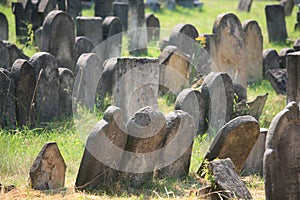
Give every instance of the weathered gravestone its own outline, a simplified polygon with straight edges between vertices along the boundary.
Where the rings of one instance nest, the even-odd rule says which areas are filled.
[[[59,107],[59,75],[57,63],[55,59],[51,54],[44,52],[40,52],[35,54],[30,58],[29,63],[34,67],[35,71],[36,86],[35,89],[35,108],[37,120],[39,122],[50,122],[55,118],[59,116],[60,112]]]
[[[8,49],[4,42],[0,40],[0,66],[1,68],[10,69],[10,57]]]
[[[77,103],[84,106],[88,109],[92,111],[94,110],[94,108],[96,97],[96,91],[98,83],[102,73],[102,70],[101,63],[96,54],[92,53],[86,53],[81,55],[78,59],[76,67],[77,69],[77,74],[76,79],[74,85],[74,96],[76,103],[77,105]]]
[[[247,83],[252,83],[257,81],[262,80],[263,76],[262,74],[263,72],[263,59],[262,55],[263,49],[263,38],[261,30],[259,25],[256,21],[252,20],[247,20],[249,21],[245,21],[242,25],[245,33],[245,50],[246,60],[247,78]]]
[[[287,16],[291,15],[295,4],[294,0],[280,0],[280,5],[282,5],[284,9],[284,13],[286,17]]]
[[[181,178],[188,175],[189,173],[190,164],[193,145],[194,137],[195,124],[190,122],[193,120],[192,116],[185,112],[181,110],[177,110],[170,113],[166,116],[166,137],[164,141],[162,150],[155,168],[156,168],[157,172],[157,176],[161,178]]]
[[[104,113],[103,120],[99,121],[92,130],[87,139],[86,143],[85,148],[76,180],[75,186],[77,190],[84,190],[88,191],[98,189],[103,189],[116,180],[119,174],[117,170],[121,168],[122,162],[123,153],[127,143],[127,136],[125,132],[123,112],[120,108],[114,106],[110,106]]]
[[[241,11],[245,11],[250,12],[251,6],[253,0],[239,0],[238,9],[236,10]]]
[[[102,22],[102,18],[100,17],[77,17],[76,20],[76,32],[77,36],[84,36],[88,38],[92,41],[93,45],[96,46],[101,42],[102,42],[103,38]]]
[[[300,199],[299,181],[299,171],[300,165],[299,161],[300,157],[299,150],[300,139],[299,130],[300,126],[299,109],[296,102],[290,102],[285,109],[278,113],[272,121],[267,134],[266,141],[266,149],[264,155],[264,163],[263,170],[265,186],[266,200],[296,199]]]
[[[2,128],[6,127],[14,129],[16,126],[16,116],[15,107],[16,103],[15,102],[14,87],[15,87],[13,78],[11,77],[11,73],[5,69],[4,68],[0,68],[0,86],[1,84],[0,91],[0,122],[1,120],[0,127],[2,127]]]
[[[185,53],[175,46],[170,46],[170,45],[166,47],[160,55],[158,59],[159,59],[160,71],[159,89],[160,93],[165,93],[169,91],[175,94],[177,94],[184,88],[189,87],[189,77],[190,69],[189,56],[185,54]]]
[[[299,77],[300,71],[299,72],[300,56],[300,52],[294,52],[296,53],[291,53],[287,55],[287,103],[294,101],[296,102],[300,102],[300,86],[299,88],[300,81]]]
[[[287,65],[286,67],[286,60],[287,54],[292,53],[296,52],[295,51],[295,49],[291,48],[284,48],[282,49],[281,49],[278,55],[279,55],[279,61],[281,70],[282,69],[286,69]]]
[[[28,60],[29,58],[24,54],[23,54],[22,50],[19,49],[16,45],[11,43],[7,41],[3,41],[3,42],[6,46],[8,50],[9,54],[9,68],[7,69],[10,69],[13,64],[16,61],[14,60],[20,59],[24,59]]]
[[[297,38],[294,42],[293,47],[295,50],[296,51],[300,51],[300,38]]]
[[[14,63],[11,70],[12,76],[14,80],[15,85],[15,89],[14,94],[15,92],[16,106],[16,116],[17,122],[19,126],[20,127],[28,125],[29,126],[34,125],[34,109],[33,105],[35,101],[34,92],[36,86],[35,71],[32,65],[27,61],[23,59],[19,59],[14,62]]]
[[[276,50],[274,49],[265,49],[263,52],[263,75],[265,76],[267,71],[270,69],[278,69],[280,68],[279,57],[279,56]]]
[[[283,6],[279,5],[267,5],[265,8],[266,19],[267,23],[267,27],[269,39],[269,42],[283,42],[286,40],[287,36],[286,24],[285,19],[284,10]]]
[[[99,16],[103,18],[103,19],[108,16],[112,16],[113,12],[113,0],[95,0],[95,8],[94,6],[95,12],[95,16]]]
[[[70,16],[74,19],[76,19],[77,16],[81,16],[81,0],[66,0],[67,2],[67,11]]]
[[[72,98],[74,81],[74,76],[71,70],[70,70],[66,68],[58,68],[59,72],[59,99],[60,113],[64,116],[68,116],[66,117],[72,116]]]
[[[152,14],[146,14],[145,18],[146,22],[148,37],[148,41],[159,41],[160,37],[160,24],[159,19]]]
[[[80,37],[76,37],[75,42],[75,52],[76,62],[80,56],[84,53],[89,53],[93,51],[94,47],[94,46],[91,40],[88,38],[84,36],[78,36]],[[77,71],[75,74],[76,75]]]
[[[56,190],[64,188],[65,180],[66,165],[58,147],[56,142],[51,142],[45,144],[42,149],[39,153],[32,166],[30,169],[29,177],[31,188],[39,190]]]
[[[75,50],[74,52],[75,44],[75,36],[74,23],[70,15],[65,12],[61,11],[51,11],[47,16],[45,20],[43,25],[42,42],[42,51],[48,52],[52,54],[56,58],[58,66],[70,69],[75,74]]]
[[[2,13],[0,13],[0,40],[8,40],[8,22],[6,16]]]
[[[201,88],[201,93],[204,99],[206,108],[205,113],[205,117],[209,127],[206,126],[204,130],[209,129],[210,134],[215,135],[224,124],[231,120],[233,113],[233,100],[234,96],[233,91],[233,84],[231,78],[225,73],[215,73],[213,72],[205,77],[203,84]]]
[[[159,160],[160,154],[159,150],[163,147],[163,143],[166,137],[166,120],[164,115],[153,107],[147,106],[139,110],[131,117],[126,125],[128,136],[127,144],[125,150],[129,153],[124,154],[122,163],[123,167],[122,168],[124,172],[123,175],[125,179],[129,182],[130,186],[136,187],[140,186],[147,181],[152,179],[154,170],[156,165]]]
[[[279,94],[286,95],[287,87],[287,70],[285,69],[271,69],[267,71],[266,74],[267,79],[270,81],[272,86],[278,95]]]
[[[120,20],[122,25],[123,31],[127,31],[128,23],[128,1],[127,3],[125,2],[113,2],[113,12],[114,16],[118,17]]]
[[[206,124],[205,119],[205,104],[203,95],[197,90],[191,89],[192,88],[187,88],[180,92],[177,97],[175,103],[175,110],[182,110],[190,114],[194,123],[195,128],[194,130],[194,134],[203,134],[205,131]]]
[[[35,29],[34,36],[34,42],[35,46],[37,46],[40,50],[42,47],[42,27],[38,28],[36,31]]]
[[[27,38],[27,32],[28,32],[26,23],[27,23],[26,15],[21,2],[13,2],[12,5],[12,11],[15,16],[15,20],[16,26],[15,24],[16,30],[16,35],[18,39],[21,43],[25,43],[27,41],[26,36]]]
[[[254,117],[248,115],[246,116],[241,116],[234,119],[229,122],[222,127],[217,134],[212,143],[207,153],[204,157],[204,161],[205,160],[211,161],[217,158],[223,159],[230,158],[234,164],[236,172],[240,173],[240,172],[246,161],[248,156],[250,153],[259,135],[260,131],[259,125],[257,121]],[[203,166],[201,166],[198,172],[200,172]]]

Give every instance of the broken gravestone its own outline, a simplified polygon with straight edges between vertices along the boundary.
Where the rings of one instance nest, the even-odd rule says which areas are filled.
[[[51,142],[45,144],[42,149],[39,153],[32,166],[30,169],[30,184],[33,189],[42,190],[55,190],[62,189],[65,183],[65,179],[66,165],[57,145],[56,142]]]

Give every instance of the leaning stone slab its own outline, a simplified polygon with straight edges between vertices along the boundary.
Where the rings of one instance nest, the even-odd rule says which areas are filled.
[[[266,74],[267,79],[270,81],[272,86],[278,95],[279,94],[286,95],[287,88],[287,81],[288,83],[287,76],[287,70],[285,69],[271,69],[267,71]]]
[[[300,127],[299,108],[296,102],[290,102],[286,107],[274,117],[269,128],[266,139],[266,148],[263,161],[264,165],[263,170],[265,186],[265,192],[267,200],[296,199],[300,199],[299,182],[299,171],[300,165],[299,161],[300,157],[300,148],[299,150],[300,138],[299,131]]]
[[[66,165],[64,160],[56,143],[57,142],[49,142],[51,143],[46,143],[42,149],[39,153],[32,166],[30,169],[30,184],[33,189],[42,190],[55,190],[62,189],[65,183],[65,179]]]

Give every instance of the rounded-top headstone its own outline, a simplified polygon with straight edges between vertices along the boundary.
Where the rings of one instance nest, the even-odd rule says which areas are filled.
[[[122,32],[122,25],[119,18],[118,17],[110,16],[108,17],[106,17],[102,24],[103,26],[103,36],[104,40],[110,37]]]
[[[10,57],[9,52],[7,47],[3,41],[0,41],[0,67],[7,69],[11,68],[10,67]]]
[[[300,38],[297,38],[294,42],[293,47],[295,50],[296,51],[300,51]]]
[[[77,17],[76,20],[76,32],[77,36],[84,36],[90,39],[95,46],[99,44],[103,39],[102,26],[102,21],[103,21],[101,17]]]
[[[160,24],[159,19],[152,14],[146,14],[145,18],[146,22],[147,29],[148,33],[148,41],[158,41],[160,36]]]
[[[1,26],[0,31],[0,40],[8,40],[8,21],[6,17],[3,13],[0,13],[0,28]]]
[[[75,42],[76,61],[83,53],[89,53],[93,51],[94,47],[94,46],[91,40],[88,38],[84,36],[78,36],[80,37],[76,37]]]
[[[287,67],[286,64],[286,60],[287,54],[292,53],[296,52],[295,51],[295,49],[291,48],[285,48],[281,49],[278,55],[279,55],[279,58],[280,68],[285,69]]]
[[[274,49],[265,49],[263,52],[263,74],[265,77],[265,73],[270,69],[278,69],[280,68],[279,57],[279,56],[276,50]]]

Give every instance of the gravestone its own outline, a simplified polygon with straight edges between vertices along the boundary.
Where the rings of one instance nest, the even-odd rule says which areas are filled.
[[[75,104],[79,103],[77,104],[84,106],[88,109],[92,111],[94,110],[94,108],[96,97],[96,91],[98,83],[102,73],[102,69],[100,60],[99,59],[96,54],[92,53],[83,53],[78,59],[76,67],[77,69],[77,74],[76,79],[74,85],[74,96],[76,100]]]
[[[103,38],[102,22],[102,18],[100,17],[77,17],[76,20],[76,32],[77,36],[84,36],[88,38],[92,41],[93,45],[96,46],[101,42],[102,42]]]
[[[192,8],[194,7],[194,0],[176,0],[177,5],[178,5],[183,7]]]
[[[35,91],[36,94],[35,99],[35,109],[36,113],[37,121],[42,123],[47,122],[51,122],[55,118],[56,118],[60,115],[59,104],[59,75],[57,63],[54,57],[50,54],[46,52],[40,52],[35,54],[30,58],[29,63],[34,67],[35,71],[36,86]]]
[[[19,59],[14,62],[14,63],[11,70],[12,76],[14,80],[15,86],[15,92],[14,90],[16,101],[16,119],[19,126],[20,127],[28,125],[29,126],[34,125],[34,105],[33,105],[35,101],[34,92],[36,86],[35,71],[32,65],[27,61],[23,59]]]
[[[10,69],[11,65],[10,67],[10,57],[8,49],[4,42],[0,40],[0,66],[1,68]]]
[[[241,116],[236,118],[232,120],[226,124],[219,130],[210,147],[208,151],[204,157],[204,161],[205,160],[211,161],[217,158],[221,159],[230,158],[235,166],[236,173],[239,173],[244,165],[259,135],[260,131],[259,125],[256,119],[249,115],[245,116]],[[201,166],[198,172],[200,172],[202,167]]]
[[[0,40],[8,40],[8,21],[6,17],[3,13],[0,13],[0,28],[1,26],[0,31]]]
[[[300,89],[299,85],[300,83],[299,74],[300,72],[298,68],[299,68],[300,60],[300,52],[294,52],[296,53],[291,53],[287,55],[287,98],[287,103],[294,101],[296,102],[300,102]]]
[[[125,151],[132,153],[130,154],[128,153],[124,155],[122,163],[124,167],[122,167],[123,171],[124,171],[123,175],[130,185],[131,186],[136,188],[140,186],[147,181],[153,177],[153,171],[155,167],[160,156],[159,151],[163,146],[163,143],[166,137],[166,120],[164,115],[160,112],[151,106],[147,106],[139,110],[131,117],[126,125],[127,133],[129,134]]]
[[[123,31],[127,31],[128,23],[128,1],[127,3],[125,2],[113,2],[113,15],[119,18],[121,22]]]
[[[70,69],[75,74],[75,36],[74,23],[70,15],[65,12],[56,10],[49,13],[45,19],[43,26],[42,41],[42,51],[48,52],[53,55],[56,59],[58,66]]]
[[[152,14],[146,14],[145,18],[146,22],[148,37],[148,42],[153,41],[159,41],[160,37],[160,24],[159,19]]]
[[[215,135],[223,125],[232,119],[233,111],[233,100],[234,96],[233,91],[233,84],[231,79],[228,74],[224,73],[216,73],[212,72],[206,76],[203,82],[201,89],[201,93],[204,99],[206,108],[205,113],[205,119],[209,126],[210,127],[205,127],[205,131],[209,128],[209,134]]]
[[[277,94],[286,95],[287,79],[287,70],[285,69],[271,69],[267,71],[266,74],[267,79],[270,81],[273,88]]]
[[[34,42],[35,46],[37,46],[40,50],[42,47],[42,27],[38,28],[36,31],[35,29],[34,36]]]
[[[236,10],[241,11],[245,11],[250,12],[251,7],[252,3],[253,0],[239,0],[238,9]]]
[[[95,8],[94,6],[95,12],[95,16],[98,16],[103,18],[103,19],[107,17],[108,16],[112,16],[113,12],[113,0],[95,0]]]
[[[245,46],[245,33],[239,20],[237,16],[231,13],[227,13],[218,15],[215,21],[213,28],[213,34],[216,34],[215,41],[215,52],[211,53],[211,55],[214,60],[217,67],[217,71],[226,72],[231,78],[233,82],[242,85],[245,89],[247,86],[247,64]]]
[[[192,120],[194,121],[194,127],[195,125],[194,134],[198,134],[202,135],[205,131],[205,127],[207,126],[205,120],[205,104],[203,95],[197,90],[191,89],[192,88],[187,88],[180,92],[177,97],[175,103],[175,110],[182,110],[188,113],[192,116]]]
[[[80,166],[77,176],[75,186],[77,190],[81,190],[89,191],[95,189],[103,189],[110,186],[117,178],[118,172],[116,169],[119,169],[122,163],[122,159],[124,150],[126,146],[127,140],[127,136],[125,132],[123,112],[120,108],[114,106],[110,106],[104,113],[103,119],[97,123],[88,136]]]
[[[284,9],[284,12],[285,16],[289,16],[291,15],[295,4],[294,0],[280,0],[280,5],[282,5]]]
[[[15,20],[16,26],[15,24],[16,30],[16,35],[18,40],[23,44],[27,41],[26,37],[27,37],[28,30],[27,29],[27,24],[25,24],[29,21],[26,19],[26,15],[21,2],[13,2],[12,5],[12,11],[15,16]]]
[[[198,45],[195,40],[198,36],[199,35],[197,30],[193,25],[189,24],[177,24],[172,30],[169,40],[169,45],[173,45],[178,47],[181,50],[187,54],[192,57],[194,53],[195,49],[195,45]]]
[[[300,51],[300,38],[297,38],[294,42],[293,47],[295,50],[296,51]]]
[[[181,178],[188,175],[189,173],[190,164],[193,145],[194,137],[195,124],[190,122],[193,120],[192,116],[185,112],[181,110],[177,110],[170,113],[166,116],[166,137],[163,145],[164,147],[159,157],[158,164],[156,165],[156,169],[158,168],[157,176],[161,178]],[[169,161],[174,161],[165,167],[161,168],[161,164],[165,164]]]
[[[6,46],[8,50],[9,54],[9,68],[7,69],[10,69],[13,64],[16,61],[14,60],[20,59],[24,59],[28,60],[28,57],[27,56],[23,54],[22,50],[18,49],[18,47],[14,44],[11,43],[7,41],[3,41],[3,42]]]
[[[279,5],[266,5],[265,10],[267,24],[267,28],[268,32],[269,42],[285,42],[285,41],[287,38],[286,22],[285,21],[284,9],[283,6]]]
[[[59,99],[60,113],[64,116],[68,116],[66,117],[72,116],[72,99],[74,80],[74,76],[71,70],[70,70],[66,68],[58,68],[59,74]]]
[[[159,11],[160,9],[160,4],[159,0],[147,0],[146,3],[147,8],[148,7],[155,12]]]
[[[286,67],[286,60],[287,54],[292,53],[293,53],[296,51],[292,48],[285,48],[281,49],[278,55],[279,55],[279,61],[281,70],[282,69],[286,69],[287,65]]]
[[[102,24],[103,26],[103,38],[105,41],[105,59],[115,57],[119,57],[121,56],[122,44],[122,34],[123,36],[122,29],[122,25],[120,20],[118,17],[110,16],[108,17],[106,17]]]
[[[175,94],[177,94],[184,88],[190,87],[189,86],[189,79],[190,69],[189,56],[185,54],[185,53],[175,46],[170,46],[170,45],[166,47],[160,55],[158,59],[159,59],[160,71],[160,78],[159,82],[160,84],[159,89],[160,93],[165,93],[169,91]]]
[[[175,10],[176,6],[176,1],[174,0],[164,0],[166,8],[167,8],[171,10]]]
[[[56,0],[57,4],[58,10],[61,10],[66,11],[66,0]]]
[[[266,139],[266,150],[265,150],[263,163],[264,163],[263,169],[265,188],[266,200],[293,199],[300,199],[299,182],[299,170],[300,166],[299,161],[299,145],[300,141],[299,128],[300,128],[299,109],[296,102],[290,102],[286,107],[274,117],[269,128]]]
[[[265,49],[263,52],[263,75],[265,76],[267,71],[270,69],[278,69],[280,68],[279,57],[279,56],[276,50],[274,49]]]
[[[15,88],[14,81],[9,71],[3,68],[0,68],[0,86],[1,84],[0,91],[0,118],[1,124],[0,122],[0,127],[4,128],[6,127],[11,129],[15,129],[16,127],[16,116],[15,107],[16,105],[14,92]]]
[[[81,16],[81,0],[66,0],[67,2],[67,11],[70,16],[74,19],[76,19],[77,16]]]
[[[252,20],[247,20],[249,21],[245,21],[242,25],[245,33],[245,52],[247,63],[246,61],[247,77],[247,83],[250,84],[263,79],[263,55],[262,57],[263,50],[263,38],[260,26],[259,25],[256,21]]]
[[[299,4],[300,2],[298,1],[299,2],[295,2],[298,8],[297,15],[297,22],[295,24],[294,29],[295,31],[299,30],[300,26],[300,9]]]
[[[84,53],[89,53],[93,51],[94,47],[94,46],[91,40],[88,38],[84,36],[78,36],[80,37],[76,37],[75,42],[75,50],[76,62],[80,56],[81,55]],[[77,73],[76,71],[75,76]]]
[[[29,173],[30,177],[29,179],[30,185],[33,189],[42,190],[56,190],[64,188],[65,180],[66,165],[58,147],[55,141],[44,145],[42,149],[39,153],[32,166]]]

